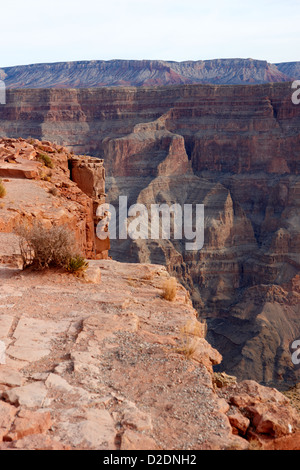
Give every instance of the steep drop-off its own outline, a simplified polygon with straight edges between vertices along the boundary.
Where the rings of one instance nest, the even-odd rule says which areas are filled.
[[[171,302],[161,297],[163,284],[170,278],[164,266],[119,263],[113,260],[89,261],[101,274],[101,282],[87,283],[76,277],[54,270],[39,272],[11,269],[0,264],[1,304],[0,327],[0,341],[6,345],[5,365],[0,355],[0,450],[87,450],[120,451],[214,450],[279,449],[291,450],[300,448],[300,417],[287,398],[277,390],[262,386],[250,380],[239,383],[232,377],[213,373],[212,366],[222,360],[221,355],[205,341],[203,324],[197,321],[196,314],[184,288],[177,284],[176,300]]]
[[[117,206],[119,195],[127,195],[129,204],[137,202],[145,204],[158,203],[205,204],[205,242],[202,251],[186,252],[184,240],[126,240],[112,243],[111,255],[117,260],[165,264],[189,290],[200,315],[208,320],[208,338],[223,356],[222,368],[242,379],[252,378],[262,383],[284,388],[299,379],[291,361],[289,343],[300,335],[299,319],[300,222],[299,217],[300,193],[300,107],[292,104],[290,83],[246,86],[189,85],[146,88],[112,88],[69,90],[7,90],[7,105],[0,108],[0,135],[32,137],[64,144],[77,153],[103,157],[107,173],[106,186],[109,201]]]

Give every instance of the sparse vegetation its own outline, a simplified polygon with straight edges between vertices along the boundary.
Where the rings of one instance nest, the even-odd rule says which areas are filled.
[[[187,359],[191,359],[196,351],[197,347],[196,341],[195,340],[193,341],[189,338],[187,338],[187,340],[185,344],[180,348],[178,350],[179,353],[183,355]]]
[[[191,359],[196,351],[198,344],[198,338],[204,338],[206,334],[207,328],[206,322],[203,323],[196,320],[191,320],[184,325],[181,329],[180,333],[181,341],[181,346],[177,350],[177,352],[183,355],[187,359]]]
[[[2,179],[0,179],[0,198],[3,198],[6,194],[6,189],[2,182]]]
[[[19,235],[19,242],[21,254],[23,262],[23,269],[29,266],[31,266],[36,269],[43,269],[51,267],[61,267],[66,268],[72,258],[76,258],[76,248],[75,240],[72,233],[64,226],[53,226],[50,228],[45,228],[39,221],[31,227],[21,226],[16,230],[16,234]]]
[[[66,266],[66,270],[71,273],[79,275],[84,273],[84,272],[88,267],[88,263],[85,259],[85,258],[78,254],[77,255],[70,257],[67,262]]]
[[[172,277],[171,277],[164,282],[163,287],[162,298],[169,301],[173,301],[175,299],[177,290],[177,283],[176,278]]]
[[[249,442],[249,446],[248,450],[251,451],[259,451],[263,450],[263,447],[261,443],[259,443],[259,441],[255,439],[250,439]]]
[[[41,180],[49,182],[51,182],[51,176],[47,175],[44,173],[40,176]]]
[[[52,169],[53,167],[54,169],[54,165],[51,158],[46,154],[42,153],[39,153],[38,155],[38,159],[47,167]]]

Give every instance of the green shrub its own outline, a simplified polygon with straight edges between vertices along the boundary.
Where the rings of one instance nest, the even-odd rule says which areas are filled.
[[[77,255],[70,257],[66,265],[66,270],[71,273],[81,274],[82,273],[88,268],[88,263],[85,259],[85,258],[80,255]]]
[[[38,156],[39,160],[43,162],[45,166],[52,169],[53,167],[54,169],[54,165],[51,159],[48,155],[43,153],[39,153]]]

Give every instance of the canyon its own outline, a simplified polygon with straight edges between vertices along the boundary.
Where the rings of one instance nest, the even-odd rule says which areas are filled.
[[[276,388],[263,386],[252,380],[241,380],[214,369],[223,363],[222,355],[207,341],[207,323],[194,308],[190,292],[182,285],[186,279],[181,275],[176,282],[170,276],[171,267],[149,262],[126,263],[110,259],[109,240],[97,243],[94,230],[100,220],[95,209],[108,199],[105,190],[106,177],[102,159],[75,154],[62,145],[45,140],[2,138],[0,142],[0,170],[2,191],[0,207],[0,450],[99,450],[103,451],[172,450],[299,450],[300,444],[299,386],[281,394]],[[74,234],[82,253],[87,259],[88,266],[83,273],[75,275],[60,267],[38,270],[34,266],[24,269],[18,243],[20,224],[33,224],[37,221],[47,228],[62,225]],[[196,177],[182,154],[183,166],[178,163],[174,168],[186,170],[186,183],[190,185]],[[172,196],[172,177],[161,174],[160,186]],[[132,247],[138,257],[146,250],[151,258],[152,248],[137,244]],[[173,280],[174,298],[168,299],[164,292]],[[152,193],[147,194],[148,202],[159,192],[155,177]],[[290,300],[297,302],[297,289],[291,288]],[[277,297],[270,306],[277,305]],[[222,200],[217,190],[217,200]]]
[[[254,85],[179,85],[159,87],[110,87],[82,89],[7,89],[7,105],[0,107],[0,136],[13,138],[28,137],[65,146],[68,152],[103,159],[106,173],[106,201],[117,206],[119,195],[128,196],[128,204],[139,203],[147,205],[156,203],[205,204],[205,245],[199,252],[186,252],[182,240],[111,240],[110,255],[116,261],[165,265],[189,292],[200,319],[206,319],[208,326],[207,341],[223,355],[222,364],[215,364],[215,371],[225,371],[241,380],[253,379],[262,384],[285,389],[299,381],[299,372],[291,362],[290,343],[299,336],[300,264],[300,223],[299,216],[300,194],[300,107],[293,104],[291,98],[291,82]]]

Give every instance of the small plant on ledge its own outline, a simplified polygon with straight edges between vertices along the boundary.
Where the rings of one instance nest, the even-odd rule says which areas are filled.
[[[192,359],[194,355],[197,350],[199,342],[199,338],[205,338],[207,330],[207,326],[206,322],[200,322],[197,320],[191,320],[186,323],[181,329],[180,333],[181,341],[181,346],[177,350],[178,353],[183,355],[187,359]]]
[[[67,271],[73,274],[80,275],[78,276],[83,275],[84,271],[85,272],[89,265],[85,258],[78,254],[77,255],[70,257],[65,267]]]
[[[77,254],[76,242],[72,232],[65,226],[54,226],[47,228],[40,222],[35,222],[32,227],[22,225],[15,231],[19,238],[19,243],[23,264],[23,270],[27,267],[31,267],[39,270],[53,267],[66,269],[70,272],[75,272],[86,267],[85,260]]]
[[[162,288],[163,290],[162,294],[162,298],[169,301],[173,301],[176,297],[177,286],[177,282],[176,278],[172,277],[165,281]]]
[[[0,198],[3,198],[6,194],[6,189],[2,182],[2,179],[0,179]]]
[[[54,169],[54,165],[51,159],[48,155],[43,153],[39,153],[38,155],[38,159],[42,162],[43,162],[45,166],[52,169],[53,167]]]

